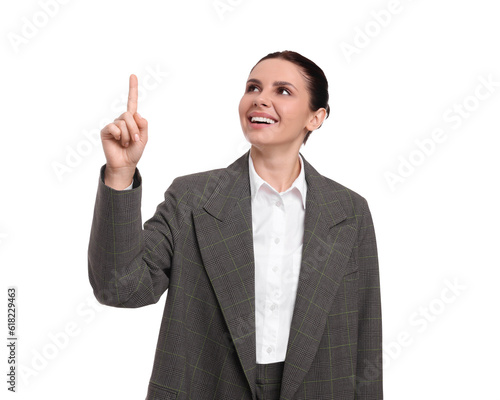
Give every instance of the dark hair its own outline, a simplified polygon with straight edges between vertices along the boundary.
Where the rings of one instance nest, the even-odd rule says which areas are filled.
[[[296,52],[285,50],[271,53],[260,59],[250,72],[262,61],[269,59],[282,59],[293,63],[298,66],[305,79],[310,99],[310,103],[309,106],[311,111],[315,111],[321,108],[326,108],[326,118],[328,118],[330,112],[328,86],[328,81],[322,69],[309,59]],[[312,131],[308,131],[304,139],[303,144],[305,144]],[[322,126],[320,125],[317,129],[318,129]]]

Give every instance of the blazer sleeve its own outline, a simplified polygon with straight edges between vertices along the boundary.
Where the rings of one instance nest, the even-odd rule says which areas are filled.
[[[356,399],[371,400],[383,400],[382,347],[382,323],[379,269],[376,239],[372,217],[367,202],[363,198],[363,211],[358,239],[356,260],[358,265],[359,276],[358,319],[358,351],[356,371]]]
[[[120,191],[104,185],[105,164],[101,167],[88,249],[88,267],[89,279],[96,298],[102,304],[117,307],[134,308],[156,303],[169,286],[171,265],[182,214],[179,205],[181,195],[177,177],[165,193],[165,199],[158,207],[153,217],[147,221],[142,229],[141,207],[142,179],[137,167],[135,172],[133,189]]]

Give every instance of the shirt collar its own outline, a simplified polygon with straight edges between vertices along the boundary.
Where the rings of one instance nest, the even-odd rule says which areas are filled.
[[[253,202],[257,193],[263,184],[265,184],[274,191],[278,193],[269,183],[264,180],[256,173],[251,155],[249,153],[249,176],[250,180],[251,198]],[[300,193],[303,207],[305,210],[306,200],[307,186],[305,178],[304,163],[302,157],[299,152],[299,158],[301,167],[300,172],[297,178],[295,179],[290,188],[285,191],[286,192],[293,190],[295,187]]]

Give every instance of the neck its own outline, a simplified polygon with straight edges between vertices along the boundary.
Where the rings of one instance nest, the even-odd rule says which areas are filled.
[[[263,150],[252,146],[250,150],[250,154],[256,172],[261,178],[267,182],[276,190],[280,193],[287,190],[292,184],[298,176],[300,172],[301,166],[297,149],[290,148],[289,151],[285,151],[274,152],[270,150]]]

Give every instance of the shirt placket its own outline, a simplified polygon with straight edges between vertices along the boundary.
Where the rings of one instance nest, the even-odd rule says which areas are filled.
[[[279,194],[275,194],[270,205],[273,209],[272,214],[272,228],[270,238],[270,249],[266,287],[265,318],[266,318],[264,338],[266,336],[266,351],[269,362],[274,362],[276,359],[276,355],[280,322],[280,295],[282,290],[281,283],[282,281],[281,276],[283,268],[283,258],[285,251],[285,229],[286,225],[283,201]]]

